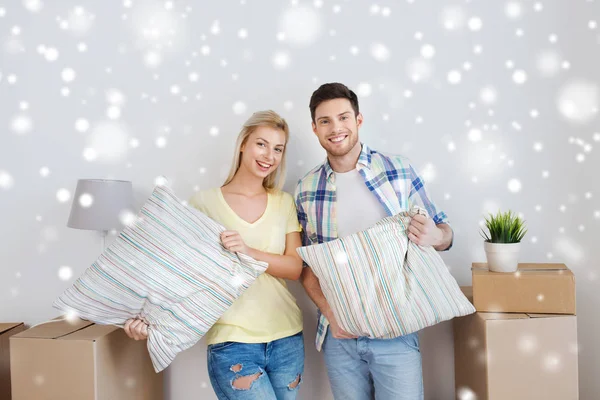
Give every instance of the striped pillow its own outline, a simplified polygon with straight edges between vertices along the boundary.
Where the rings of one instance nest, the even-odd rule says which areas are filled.
[[[80,278],[55,301],[54,306],[67,313],[74,312],[80,317],[97,323],[121,326],[130,318],[141,317],[149,324],[148,348],[156,373],[169,366],[178,353],[194,345],[233,303],[267,267],[266,263],[257,261],[240,253],[232,253],[224,249],[220,242],[220,234],[225,228],[194,208],[183,205],[168,187],[158,186],[153,192],[132,224],[126,226],[116,239],[83,274]]]
[[[474,313],[475,309],[463,294],[439,255],[433,247],[421,247],[408,240],[407,231],[412,215],[425,210],[419,210],[412,213],[405,212],[385,218],[369,229],[349,236],[324,243],[299,248],[298,252],[318,278],[323,292],[341,328],[351,334],[373,338],[392,338],[408,334],[449,319]]]

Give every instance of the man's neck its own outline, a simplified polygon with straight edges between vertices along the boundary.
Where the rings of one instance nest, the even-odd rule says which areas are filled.
[[[343,173],[351,171],[356,168],[360,154],[362,150],[362,146],[359,140],[356,145],[346,154],[342,156],[336,157],[337,156],[328,155],[328,160],[331,167],[333,171],[339,173]]]

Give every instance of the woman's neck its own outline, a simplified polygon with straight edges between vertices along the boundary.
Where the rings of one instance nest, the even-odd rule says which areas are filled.
[[[230,192],[239,193],[250,197],[261,194],[265,194],[266,190],[263,185],[263,179],[249,173],[241,168],[236,172],[236,173],[231,181],[225,186],[222,187],[227,189],[226,190]]]

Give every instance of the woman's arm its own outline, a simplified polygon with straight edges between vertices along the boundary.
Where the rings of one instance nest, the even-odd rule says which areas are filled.
[[[221,240],[225,248],[231,251],[245,254],[259,261],[268,262],[268,267],[266,272],[275,277],[293,280],[298,280],[302,272],[302,260],[295,250],[301,246],[301,238],[299,232],[293,232],[286,234],[286,242],[284,254],[280,255],[265,252],[254,249],[247,246],[237,231],[226,231],[221,234]]]

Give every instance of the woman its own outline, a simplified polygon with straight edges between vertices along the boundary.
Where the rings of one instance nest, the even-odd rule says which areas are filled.
[[[302,270],[302,262],[295,250],[301,246],[300,229],[292,196],[281,191],[285,174],[285,156],[289,133],[287,122],[273,111],[261,111],[253,114],[243,126],[237,140],[231,171],[223,186],[196,193],[188,203],[226,227],[221,236],[222,245],[230,251],[239,252],[268,263],[268,268],[227,311],[205,336],[208,344],[207,358],[209,375],[214,391],[219,399],[287,399],[296,398],[304,367],[304,346],[302,332],[302,316],[294,298],[287,288],[284,279],[298,280]],[[147,327],[142,320],[129,320],[125,325],[126,334],[137,340],[147,338]]]

